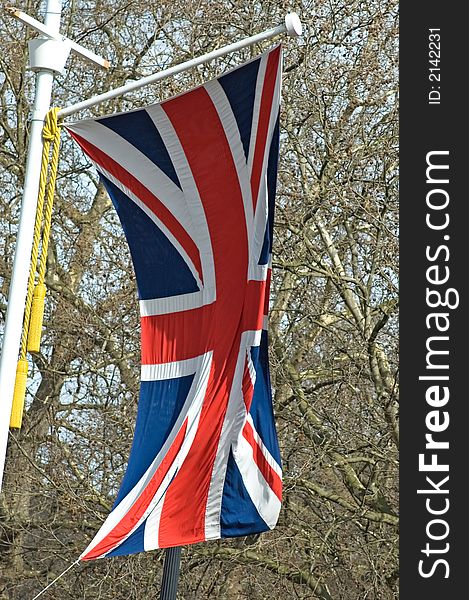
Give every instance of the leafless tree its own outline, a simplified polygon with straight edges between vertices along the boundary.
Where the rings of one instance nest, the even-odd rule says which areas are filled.
[[[397,597],[398,350],[397,345],[397,2],[383,0],[303,0],[291,8],[300,12],[306,31],[302,41],[286,40],[272,301],[270,323],[272,381],[285,478],[284,504],[279,525],[271,534],[184,547],[179,598],[261,599],[314,598],[325,600],[389,600]],[[11,432],[4,492],[0,497],[0,599],[17,600],[31,597],[78,556],[108,513],[124,472],[131,442],[138,395],[139,357],[139,322],[134,276],[127,247],[111,204],[89,163],[64,134],[47,279],[47,310],[41,355],[34,356],[23,429]],[[64,105],[182,61],[280,22],[290,5],[281,1],[175,0],[149,5],[138,0],[71,0],[64,5],[63,32],[113,61],[112,70],[104,74],[73,58],[55,86],[55,105]],[[1,13],[0,92],[0,323],[3,327],[22,187],[33,79],[26,71],[28,30]],[[159,551],[79,565],[48,593],[47,598],[137,599],[158,597],[163,553]],[[122,110],[157,102],[224,71],[263,49],[265,45],[244,51],[96,109],[92,114]],[[39,15],[43,4],[27,1],[20,5],[27,13]]]

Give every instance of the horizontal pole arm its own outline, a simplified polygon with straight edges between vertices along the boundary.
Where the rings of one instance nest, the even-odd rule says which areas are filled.
[[[74,53],[101,67],[108,69],[110,67],[110,63],[108,60],[101,57],[59,33],[55,32],[49,27],[25,13],[13,7],[5,7],[5,10],[11,14],[14,17],[30,27],[34,30],[52,40],[62,42],[66,42]]]
[[[78,112],[82,110],[99,104],[150,84],[187,70],[191,68],[205,63],[256,43],[287,33],[292,36],[297,36],[301,35],[301,24],[298,17],[295,13],[289,13],[285,19],[285,24],[273,28],[218,49],[201,56],[174,66],[136,81],[130,82],[120,87],[114,89],[81,102],[71,105],[62,109],[58,113],[58,118],[62,119]]]

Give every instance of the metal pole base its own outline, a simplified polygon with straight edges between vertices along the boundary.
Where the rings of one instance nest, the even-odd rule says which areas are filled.
[[[164,562],[160,600],[176,600],[180,567],[181,547],[173,547],[165,550],[165,558]]]

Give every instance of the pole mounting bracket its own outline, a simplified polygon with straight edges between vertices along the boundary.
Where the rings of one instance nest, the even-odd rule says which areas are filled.
[[[44,37],[30,40],[30,66],[32,70],[48,69],[57,72],[61,73],[64,67],[70,51],[80,56],[86,60],[96,65],[106,69],[110,68],[110,62],[87,49],[72,40],[54,31],[44,24],[25,13],[17,8],[8,6],[4,8],[12,16],[38,32]]]

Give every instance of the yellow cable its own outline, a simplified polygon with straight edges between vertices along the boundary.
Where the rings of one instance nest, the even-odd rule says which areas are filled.
[[[10,418],[10,428],[21,428],[26,390],[28,367],[28,363],[26,359],[20,358],[17,365],[15,384],[12,407]]]
[[[49,179],[47,185],[45,203],[41,253],[38,275],[38,282],[34,291],[28,337],[27,348],[29,352],[39,352],[44,312],[44,304],[46,292],[46,287],[44,283],[47,263],[47,257],[52,219],[52,212],[59,157],[60,133],[60,128],[57,122],[57,116],[58,108],[53,108],[47,113],[43,131],[44,144],[47,140],[52,146],[52,155],[50,160]]]
[[[32,339],[31,348],[37,347],[38,352],[37,333],[39,331],[39,340],[42,326],[45,290],[44,282],[47,257],[47,251],[50,235],[52,207],[54,191],[58,165],[58,153],[60,137],[60,128],[57,123],[57,116],[58,108],[52,108],[46,116],[43,131],[43,148],[39,184],[37,208],[34,229],[30,268],[19,359],[17,369],[10,423],[11,428],[20,428],[21,424],[25,398],[28,367],[26,356],[28,348],[28,333],[31,326],[36,332],[36,339]],[[37,290],[34,289],[35,278],[41,240],[41,226],[43,218],[45,198],[46,202],[41,258],[39,269],[39,278]],[[50,165],[49,182],[47,182],[50,148],[53,142],[53,150]]]

